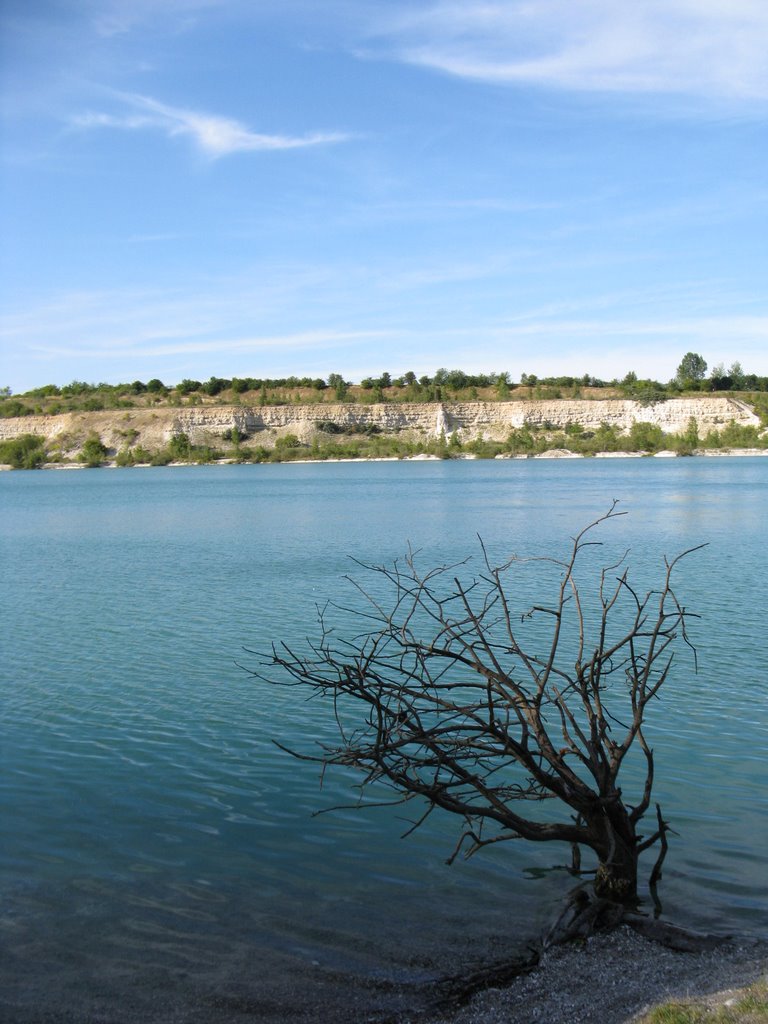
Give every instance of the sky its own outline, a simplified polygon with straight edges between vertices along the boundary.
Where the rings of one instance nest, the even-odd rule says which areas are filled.
[[[768,4],[763,0],[71,0],[0,0],[0,311],[0,384],[18,393],[49,383],[261,377],[342,375],[351,382],[380,372],[430,374],[439,368],[520,374],[671,378],[686,351],[701,353],[711,367],[740,361],[745,371],[768,375]]]

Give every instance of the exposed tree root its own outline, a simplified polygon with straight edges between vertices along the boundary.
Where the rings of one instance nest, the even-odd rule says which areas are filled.
[[[734,937],[727,935],[718,935],[696,932],[664,922],[628,912],[624,917],[621,923],[625,924],[639,934],[648,939],[673,950],[684,952],[701,952],[711,950],[732,941]]]
[[[475,994],[493,988],[503,988],[510,984],[517,978],[525,975],[534,970],[540,961],[541,950],[532,950],[529,955],[493,963],[470,973],[448,977],[440,980],[436,986],[439,993],[432,1008],[434,1010],[444,1010],[456,1008],[465,1005]]]
[[[555,947],[585,940],[593,934],[610,932],[622,925],[626,925],[645,938],[676,951],[689,952],[708,951],[728,943],[732,937],[700,933],[644,916],[640,913],[608,900],[592,897],[583,889],[578,889],[571,897],[567,905],[544,935],[539,943],[531,947],[528,955],[488,965],[470,973],[441,979],[436,986],[440,994],[433,1008],[441,1010],[454,1009],[465,1004],[476,994],[487,989],[505,987],[516,979],[533,971],[546,951]]]

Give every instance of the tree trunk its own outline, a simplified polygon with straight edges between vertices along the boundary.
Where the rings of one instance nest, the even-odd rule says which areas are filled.
[[[613,842],[609,851],[599,853],[600,859],[595,878],[594,889],[596,896],[627,906],[635,906],[638,902],[637,882],[638,866],[637,844],[633,837],[630,841],[614,832],[612,836]]]
[[[588,822],[589,830],[597,841],[591,844],[599,859],[594,885],[594,892],[597,897],[630,907],[636,906],[639,901],[637,888],[638,872],[638,842],[634,827],[625,809],[617,801],[608,808],[603,808],[599,816]]]

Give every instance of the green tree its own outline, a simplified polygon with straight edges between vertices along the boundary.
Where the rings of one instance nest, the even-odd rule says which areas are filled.
[[[342,376],[337,373],[330,373],[327,379],[328,387],[333,390],[336,398],[339,401],[343,400],[347,393],[348,387]]]
[[[202,386],[202,390],[210,396],[216,396],[231,385],[231,380],[230,380],[213,376]]]
[[[692,382],[695,386],[704,379],[707,369],[707,363],[701,355],[691,352],[686,353],[677,369],[676,378],[681,387],[688,387]]]
[[[732,383],[732,388],[735,390],[743,390],[745,374],[741,364],[739,361],[735,361],[730,366],[729,373]]]
[[[698,424],[696,418],[691,415],[686,430],[682,434],[678,436],[676,447],[679,452],[683,454],[691,454],[699,445],[700,440],[699,435]]]
[[[716,391],[722,391],[729,390],[733,387],[733,382],[730,376],[726,371],[722,362],[713,367],[710,373],[710,382],[711,390]]]

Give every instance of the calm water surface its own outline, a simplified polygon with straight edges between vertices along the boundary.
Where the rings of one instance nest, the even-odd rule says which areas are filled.
[[[631,548],[630,563],[650,582],[662,556],[705,542],[710,546],[685,562],[678,581],[686,605],[704,616],[694,628],[700,671],[683,656],[650,725],[657,761],[657,797],[676,831],[662,882],[666,914],[694,926],[768,936],[766,653],[765,567],[768,548],[768,459],[407,463],[209,467],[0,474],[0,541],[2,634],[0,922],[5,1020],[36,1021],[44,1010],[67,1020],[276,1020],[286,1007],[347,990],[350,979],[418,981],[452,960],[503,955],[537,933],[571,883],[563,872],[549,870],[567,851],[510,846],[446,868],[457,834],[453,822],[437,820],[406,841],[401,808],[313,815],[314,810],[350,800],[348,779],[330,777],[320,791],[316,767],[286,758],[271,740],[297,743],[334,734],[323,705],[256,682],[242,669],[275,637],[295,641],[315,633],[315,606],[337,593],[352,556],[376,562],[399,556],[409,540],[430,563],[477,554],[477,533],[500,562],[511,554],[565,552],[568,537],[619,498],[630,515],[610,525],[609,551]]]

